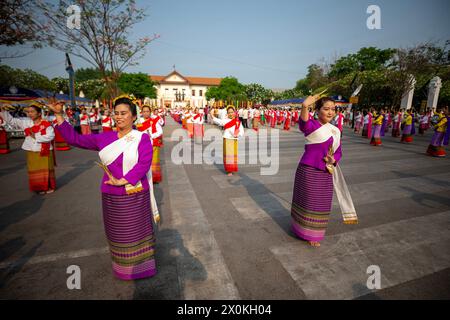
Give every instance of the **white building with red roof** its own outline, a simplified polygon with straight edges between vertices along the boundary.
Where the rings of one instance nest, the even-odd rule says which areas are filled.
[[[169,108],[172,108],[180,106],[182,107],[188,105],[195,107],[205,107],[207,104],[207,100],[205,96],[206,92],[209,87],[219,86],[222,78],[216,78],[196,77],[184,76],[175,70],[165,76],[153,75],[149,75],[151,80],[156,83],[157,95],[157,102],[158,106],[165,106]]]

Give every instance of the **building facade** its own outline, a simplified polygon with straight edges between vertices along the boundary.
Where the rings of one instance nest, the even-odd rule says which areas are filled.
[[[219,86],[222,78],[189,77],[182,75],[175,70],[166,76],[151,75],[149,76],[152,81],[156,83],[157,94],[157,98],[155,102],[159,107],[164,106],[168,108],[172,108],[183,107],[187,105],[195,107],[205,107],[207,104],[207,100],[205,96],[208,87]]]

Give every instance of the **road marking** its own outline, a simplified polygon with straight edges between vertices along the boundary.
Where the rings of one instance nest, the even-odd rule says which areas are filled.
[[[21,258],[15,261],[8,261],[0,263],[0,269],[4,269],[6,268],[13,267],[21,265],[31,265],[36,264],[53,262],[61,260],[72,259],[87,257],[96,255],[109,254],[109,247],[103,247],[104,248],[81,249],[83,250],[72,251],[63,253],[59,253],[47,255],[38,256],[29,258]]]
[[[378,265],[381,269],[381,288],[383,289],[423,277],[450,267],[450,252],[448,248],[450,241],[450,236],[448,232],[450,224],[450,210],[434,214],[385,224],[327,237],[322,241],[322,245],[318,250],[309,247],[302,241],[269,248],[305,293],[308,299],[352,299],[373,292],[367,288],[366,283],[368,276],[365,270],[371,265]]]

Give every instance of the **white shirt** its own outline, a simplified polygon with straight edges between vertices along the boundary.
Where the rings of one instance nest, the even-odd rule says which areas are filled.
[[[163,126],[165,122],[164,121],[163,117],[160,115],[158,115],[160,118],[158,122],[161,126]],[[153,114],[151,116],[152,119],[155,119],[157,116]]]
[[[242,117],[243,119],[247,119],[248,117],[249,112],[248,109],[244,109],[243,112],[243,116]]]
[[[428,115],[424,115],[421,120],[420,123],[425,124],[427,124],[429,119]]]
[[[35,139],[30,136],[26,136],[23,144],[22,145],[22,149],[27,151],[40,152],[41,150],[41,143],[48,143],[52,141],[55,137],[54,130],[52,126],[47,127],[44,135],[41,134],[41,132],[35,133]],[[23,119],[13,118],[8,112],[4,111],[0,113],[0,114],[6,123],[12,126],[16,126],[20,130],[26,131],[24,130],[30,128],[34,126],[34,122],[30,119]],[[53,147],[50,143],[50,150],[53,150]]]
[[[367,115],[364,117],[364,121],[363,124],[368,124],[369,122],[369,115]]]
[[[162,136],[163,132],[162,126],[161,126],[159,121],[158,121],[155,126],[156,128],[156,132],[154,133],[152,133],[152,127],[150,127],[146,130],[142,132],[144,132],[147,133],[150,137],[152,139],[158,138],[158,137]],[[148,120],[148,119],[141,118],[141,123],[142,123]]]
[[[198,113],[201,115],[196,119],[193,118],[197,115],[194,115],[192,119],[194,124],[203,124],[204,122],[204,114],[202,113]]]
[[[89,116],[86,114],[80,114],[80,125],[89,125]],[[84,118],[86,115],[86,117],[83,121],[83,116]]]
[[[223,138],[236,140],[240,137],[243,137],[244,135],[244,129],[242,123],[240,123],[238,137],[234,137],[235,126],[233,126],[229,128],[224,130],[223,134]],[[213,117],[213,122],[218,125],[224,127],[228,122],[232,121],[232,120],[228,118],[221,120],[223,119],[220,119]]]
[[[90,122],[97,122],[98,120],[98,114],[97,114],[93,112],[92,111],[89,115]]]
[[[219,108],[218,116],[220,120],[224,120],[227,119],[227,110],[224,108],[220,109]]]
[[[240,108],[238,111],[238,115],[241,119],[243,115],[243,108]]]
[[[191,112],[187,112],[189,113],[185,113],[184,116],[186,119],[187,117],[186,123],[193,123],[193,113]]]
[[[112,117],[104,115],[102,117],[102,125],[103,127],[107,127],[111,128],[113,124],[113,120]],[[103,122],[106,118],[107,118],[111,119],[109,120],[111,121]]]

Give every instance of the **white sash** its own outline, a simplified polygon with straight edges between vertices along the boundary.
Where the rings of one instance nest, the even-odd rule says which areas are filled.
[[[138,147],[142,137],[143,133],[133,129],[130,133],[108,145],[99,152],[99,156],[103,164],[107,166],[114,162],[123,153],[123,175],[126,175],[137,163],[139,158]],[[152,176],[152,171],[151,168],[147,173],[147,177],[149,185],[151,207],[155,224],[159,219],[159,212],[154,195]]]
[[[333,173],[333,184],[343,217],[344,222],[356,222],[357,218],[356,211],[349,191],[343,175],[339,165],[337,164]],[[325,142],[331,137],[333,138],[333,152],[334,154],[340,145],[340,130],[336,127],[328,123],[316,130],[306,137],[306,144],[317,144]]]

